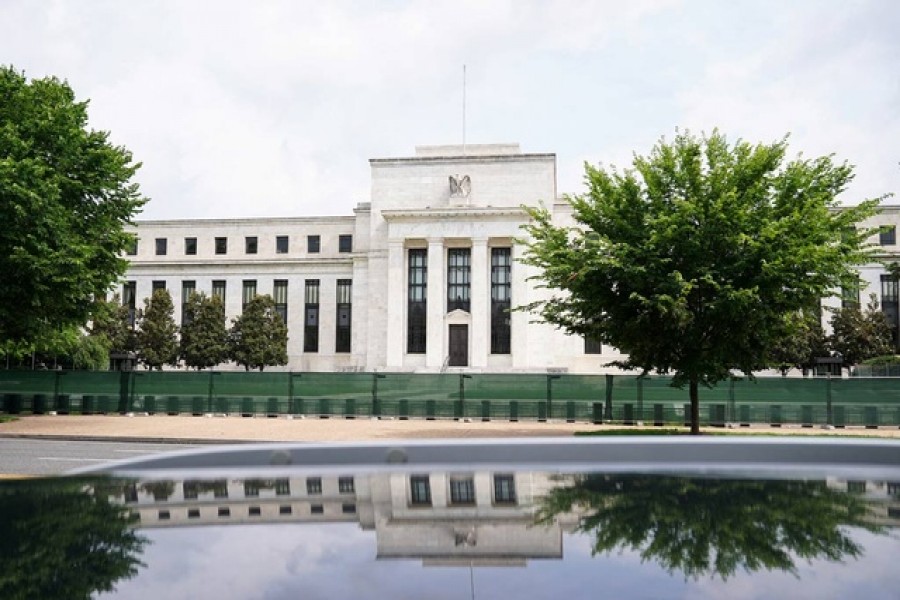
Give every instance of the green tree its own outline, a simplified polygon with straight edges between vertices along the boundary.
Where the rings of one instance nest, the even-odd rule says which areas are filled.
[[[79,340],[71,355],[73,369],[92,370],[106,370],[109,366],[109,349],[104,340],[94,336],[88,335],[82,335]]]
[[[181,328],[180,352],[186,366],[199,369],[214,367],[228,359],[228,337],[224,309],[221,299],[215,296],[209,297],[202,292],[191,294],[185,305],[185,320]]]
[[[130,325],[129,308],[122,304],[118,295],[114,295],[110,301],[102,297],[94,302],[92,306],[92,319],[89,329],[89,334],[93,337],[97,337],[105,343],[110,353],[120,353],[133,352],[136,348],[136,340],[134,328]]]
[[[784,377],[793,368],[805,369],[812,368],[815,364],[815,359],[830,355],[825,334],[821,324],[821,320],[817,311],[802,311],[786,316],[784,335],[775,341],[772,347],[769,364],[773,367],[779,369]]]
[[[139,329],[136,336],[138,358],[151,369],[161,369],[164,364],[177,365],[179,351],[178,336],[178,328],[174,320],[174,307],[168,291],[164,289],[156,289],[151,297],[144,300],[145,307],[139,319]]]
[[[4,283],[0,288],[0,340],[36,341],[47,332],[87,323],[92,298],[101,296],[126,271],[127,261],[120,257],[134,237],[123,229],[145,202],[131,179],[139,166],[125,148],[110,144],[107,132],[88,130],[87,102],[78,102],[68,84],[55,78],[29,80],[11,67],[0,67],[0,223],[0,273],[4,273]]]
[[[287,363],[287,327],[275,309],[274,301],[270,295],[257,295],[247,304],[242,315],[234,319],[230,334],[230,353],[232,360],[249,370],[258,368],[261,372],[266,366],[283,365]]]
[[[842,357],[844,366],[849,370],[854,366],[868,359],[893,353],[893,348],[891,327],[884,313],[880,310],[876,295],[872,293],[865,312],[861,311],[858,305],[851,305],[836,309],[831,319],[832,333],[829,338],[831,348]]]
[[[754,146],[742,141],[730,145],[722,134],[699,138],[680,132],[671,143],[661,140],[647,157],[635,156],[632,170],[621,171],[586,165],[587,194],[568,198],[577,227],[557,226],[546,207],[526,208],[533,221],[528,225],[524,263],[537,268],[539,286],[554,290],[548,299],[525,306],[547,323],[619,348],[628,358],[616,366],[673,374],[673,386],[690,388],[692,433],[699,433],[699,385],[712,386],[738,370],[750,375],[768,363],[774,343],[785,335],[786,317],[827,296],[867,257],[866,239],[870,232],[855,229],[857,223],[877,210],[878,199],[835,212],[836,197],[852,179],[852,167],[835,164],[830,157],[785,161],[786,141]]]
[[[105,494],[92,491],[108,484],[108,480],[99,481],[96,489],[90,480],[69,479],[16,482],[0,487],[0,597],[11,600],[29,600],[35,598],[90,599],[98,592],[112,592],[117,581],[134,577],[142,565],[138,558],[146,542],[133,527],[137,519],[127,507],[111,502]]]
[[[765,480],[725,480],[706,477],[595,474],[575,476],[571,486],[554,488],[542,499],[537,518],[539,522],[550,522],[559,515],[574,511],[580,517],[577,531],[594,535],[593,554],[606,554],[628,550],[638,551],[643,560],[655,560],[670,572],[679,571],[687,577],[695,578],[708,574],[727,579],[740,569],[750,572],[761,569],[795,571],[795,559],[838,561],[860,555],[863,549],[851,539],[846,530],[849,525],[877,533],[884,531],[872,521],[872,510],[863,497],[827,487],[824,481]]]

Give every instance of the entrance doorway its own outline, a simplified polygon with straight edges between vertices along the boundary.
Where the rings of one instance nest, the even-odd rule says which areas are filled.
[[[449,327],[449,359],[448,366],[463,367],[468,366],[468,325],[451,325]]]

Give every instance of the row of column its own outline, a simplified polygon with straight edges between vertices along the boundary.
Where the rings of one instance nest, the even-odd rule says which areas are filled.
[[[469,367],[486,367],[489,350],[490,330],[490,262],[487,237],[471,238],[470,255],[470,316],[449,322],[469,325]],[[428,238],[427,243],[427,335],[425,361],[425,367],[438,369],[444,366],[448,355],[447,327],[448,323],[446,290],[447,282],[446,255],[449,247],[461,247],[456,245],[446,246],[444,238]],[[404,240],[393,240],[388,243],[388,302],[387,361],[388,366],[403,366],[407,348],[407,327],[408,281],[407,248]]]

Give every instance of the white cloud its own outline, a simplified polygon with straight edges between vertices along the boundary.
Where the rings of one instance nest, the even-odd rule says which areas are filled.
[[[731,136],[768,142],[792,131],[792,149],[809,155],[834,152],[860,166],[851,198],[900,189],[895,139],[900,130],[896,32],[900,10],[891,3],[792,3],[726,3],[549,1],[337,3],[288,2],[118,2],[57,0],[48,4],[14,0],[0,6],[0,50],[5,59],[32,76],[51,74],[68,79],[80,98],[90,98],[92,125],[106,130],[145,164],[137,177],[150,200],[145,218],[347,214],[357,202],[368,200],[368,157],[409,155],[417,144],[461,142],[462,64],[468,65],[467,139],[471,142],[520,141],[525,151],[558,153],[561,192],[581,189],[581,157],[628,165],[633,150],[645,153],[656,139],[680,126],[699,130],[719,126]]]

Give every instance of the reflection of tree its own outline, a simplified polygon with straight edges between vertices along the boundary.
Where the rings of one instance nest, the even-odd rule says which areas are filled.
[[[725,579],[741,568],[747,571],[779,569],[794,572],[794,558],[839,560],[844,557],[856,558],[863,550],[843,530],[847,525],[878,532],[880,528],[867,521],[868,505],[860,496],[829,488],[822,482],[811,481],[749,480],[730,480],[661,476],[619,475],[576,476],[574,486],[555,488],[544,498],[537,520],[548,523],[557,515],[575,510],[581,517],[577,530],[595,535],[593,554],[627,550],[639,550],[642,560],[656,560],[669,571],[682,571],[686,577],[698,577],[705,574],[718,575]]]
[[[153,495],[155,501],[164,501],[171,497],[175,489],[175,485],[173,481],[169,480],[160,481],[148,482],[141,485],[142,490]]]
[[[0,487],[0,599],[89,598],[96,592],[113,590],[116,582],[134,576],[142,565],[138,558],[147,540],[137,534],[131,526],[135,519],[126,508],[111,502],[106,491],[114,488],[104,484],[102,493],[85,480],[17,482]]]

